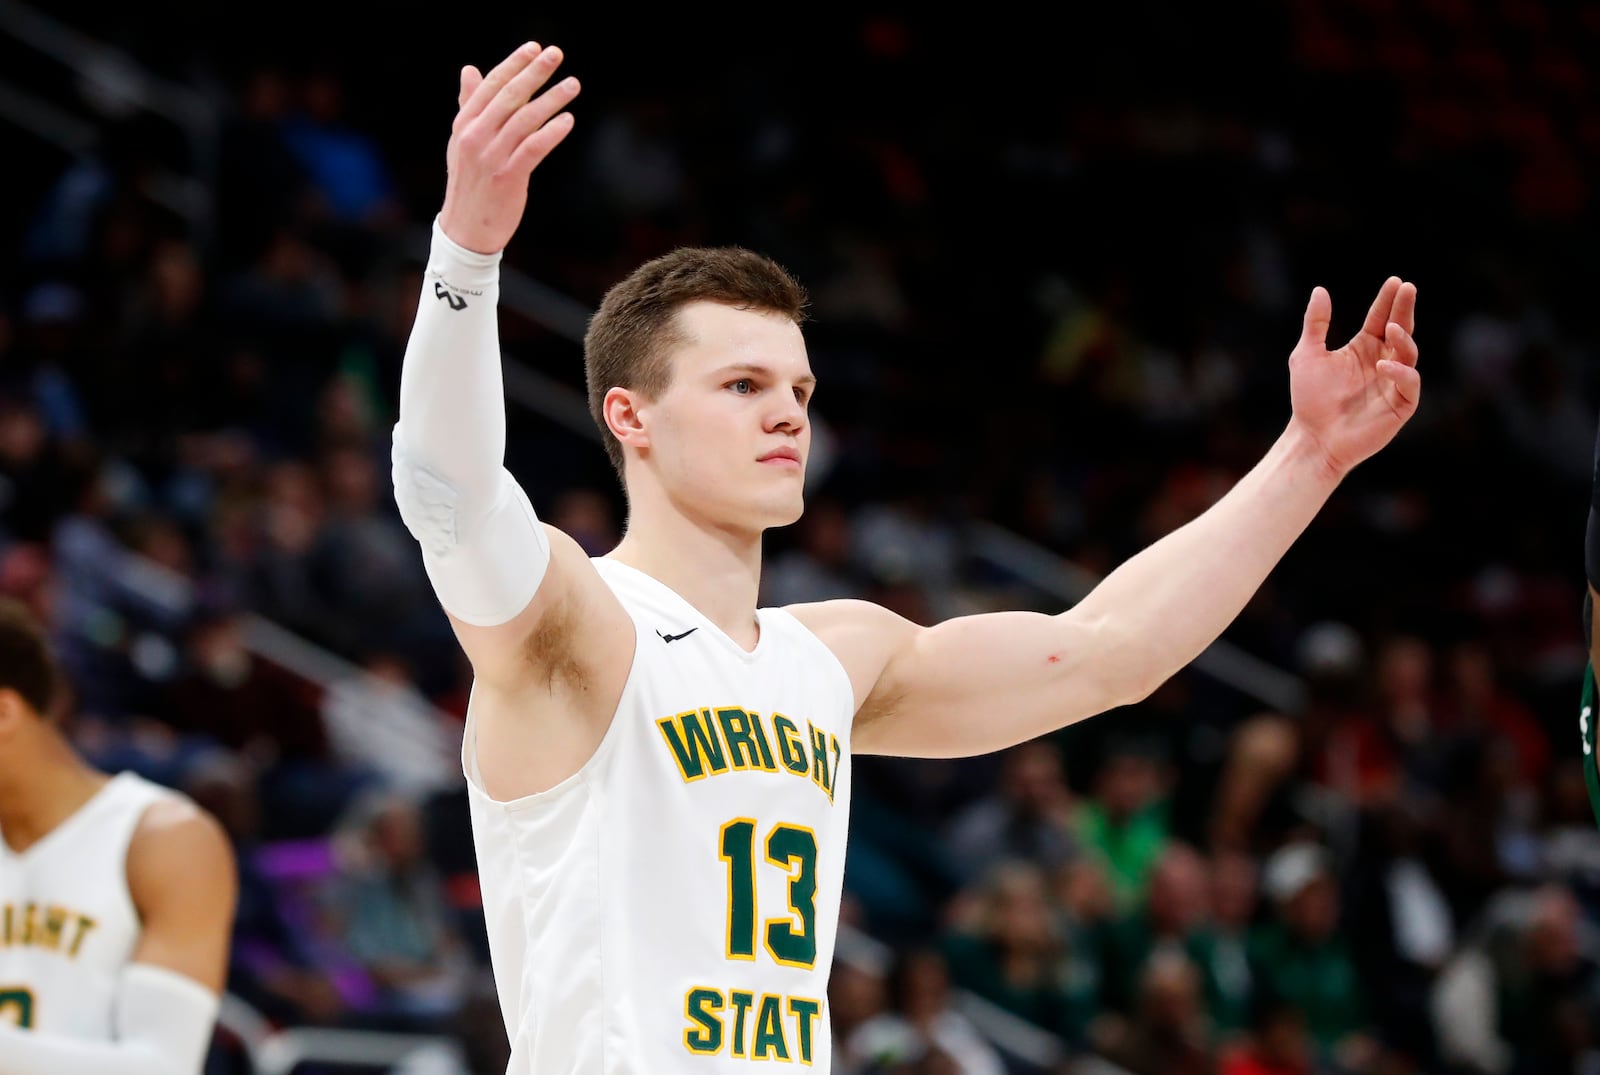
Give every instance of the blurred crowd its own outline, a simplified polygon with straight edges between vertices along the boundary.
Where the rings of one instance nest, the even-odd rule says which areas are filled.
[[[585,86],[575,135],[535,176],[528,220],[506,263],[589,305],[636,263],[680,243],[741,243],[778,258],[811,288],[818,441],[805,519],[769,542],[764,603],[865,596],[922,623],[986,608],[1062,606],[970,547],[967,521],[985,518],[1101,574],[1208,507],[1260,456],[1289,416],[1285,361],[1313,283],[1332,291],[1335,336],[1351,332],[1386,274],[1417,281],[1425,402],[1399,440],[1352,475],[1224,638],[1296,682],[1293,705],[1191,668],[1144,702],[997,755],[947,763],[858,757],[845,923],[883,945],[842,943],[830,1005],[843,1075],[1123,1070],[1134,1075],[1527,1075],[1600,1070],[1600,839],[1586,801],[1575,720],[1583,654],[1581,538],[1597,412],[1592,303],[1600,4],[1367,0],[1191,5],[1140,0],[1072,14],[1068,33],[881,11],[807,19],[779,42],[746,27],[644,14],[622,42],[597,15],[397,22],[381,50],[355,25],[322,24],[318,41],[246,21],[198,46],[142,12],[79,25],[210,96],[222,118],[204,143],[140,110],[107,109],[95,148],[69,157],[16,137],[22,180],[0,291],[0,590],[26,599],[51,625],[73,683],[73,736],[90,759],[187,789],[226,823],[245,872],[229,989],[277,1023],[421,1030],[455,1036],[473,1073],[504,1070],[456,751],[469,677],[389,494],[387,460],[400,363],[421,280],[413,234],[437,210],[458,63],[489,64],[528,35],[563,44]],[[546,518],[598,555],[618,540],[626,511],[597,444],[514,404],[507,461]],[[508,355],[562,384],[581,386],[578,346],[545,323],[507,309],[501,330]],[[258,616],[343,659],[329,683],[265,655]],[[1048,1057],[1018,1047],[1013,1018],[1053,1035]],[[175,175],[203,191],[204,213],[173,193]],[[43,89],[83,106],[84,86]]]

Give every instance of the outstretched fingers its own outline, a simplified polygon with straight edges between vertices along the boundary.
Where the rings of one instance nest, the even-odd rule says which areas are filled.
[[[564,55],[560,47],[550,46],[543,49],[535,59],[511,78],[484,107],[481,120],[493,131],[498,132],[514,117],[518,115],[546,83],[564,59]]]
[[[508,168],[514,172],[530,172],[539,165],[548,154],[565,139],[574,127],[574,116],[569,112],[562,112],[525,137],[508,162]]]
[[[1397,277],[1392,276],[1385,281],[1368,312],[1360,332],[1381,341],[1385,338],[1386,327],[1393,318],[1393,310],[1403,282]]]
[[[471,96],[482,82],[484,77],[474,65],[467,65],[462,68],[460,75],[460,86],[458,94],[458,109],[464,109]]]
[[[508,157],[508,166],[515,168],[526,162],[531,169],[544,154],[528,163],[520,148],[557,119],[564,120],[570,130],[570,114],[557,115],[578,95],[581,88],[576,77],[569,77],[521,106],[505,123],[491,148],[491,155]],[[560,141],[559,136],[544,149],[546,153]]]
[[[1398,290],[1389,320],[1396,323],[1409,334],[1415,331],[1415,314],[1417,291],[1415,284],[1408,282],[1403,282]]]
[[[528,42],[516,50],[481,79],[462,105],[457,123],[470,122],[484,112],[491,101],[519,74],[532,64],[543,52],[538,42]]]

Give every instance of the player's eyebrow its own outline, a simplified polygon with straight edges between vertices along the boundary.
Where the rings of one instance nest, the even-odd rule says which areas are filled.
[[[740,372],[776,379],[776,375],[772,368],[758,363],[747,363],[731,364],[721,368],[718,372],[719,376],[729,373]],[[813,374],[809,373],[795,379],[794,383],[798,385],[815,386],[817,379]]]

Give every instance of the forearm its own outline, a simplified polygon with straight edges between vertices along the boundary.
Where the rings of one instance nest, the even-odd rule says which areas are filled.
[[[395,436],[411,460],[467,495],[492,495],[505,456],[506,416],[497,325],[499,255],[476,254],[451,242],[436,221],[417,314],[403,360],[399,398],[400,425]]]
[[[0,1025],[0,1075],[200,1075],[210,1043],[219,1003],[216,995],[193,980],[159,967],[135,964],[125,969],[118,983],[114,1023],[116,1040],[105,1042],[87,1041]]]
[[[1137,554],[1106,577],[1069,614],[1097,625],[1097,635],[1108,642],[1097,661],[1129,702],[1145,696],[1203,652],[1238,615],[1297,537],[1303,532],[1337,486],[1339,478],[1328,466],[1324,453],[1291,422],[1263,459],[1209,510]]]
[[[549,542],[524,491],[505,469],[506,415],[496,320],[499,255],[477,254],[453,243],[436,220],[418,313],[403,361],[400,391],[400,419],[393,433],[393,484],[401,517],[422,546],[424,566],[444,609],[458,620],[477,626],[495,626],[513,620],[531,601],[549,564]]]
[[[112,1071],[120,1075],[198,1075],[198,1068],[182,1069],[174,1066],[171,1059],[139,1042],[91,1042],[18,1030],[8,1026],[0,1026],[0,1075],[103,1075]]]

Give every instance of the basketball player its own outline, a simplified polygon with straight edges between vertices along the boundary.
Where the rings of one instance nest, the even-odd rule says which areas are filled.
[[[128,772],[113,777],[92,769],[76,755],[54,724],[58,673],[45,639],[20,605],[0,604],[0,1075],[198,1075],[206,1058],[225,975],[236,887],[232,850],[220,826],[186,799]]]
[[[516,1073],[739,1072],[773,1059],[829,1069],[830,1038],[824,1001],[840,906],[853,752],[946,758],[995,751],[1146,696],[1218,637],[1349,470],[1387,443],[1416,409],[1415,287],[1388,279],[1351,343],[1329,352],[1330,297],[1316,289],[1288,369],[1293,416],[1265,459],[1208,512],[1132,559],[1066,614],[996,613],[920,627],[868,602],[836,601],[785,609],[757,608],[762,531],[800,516],[814,382],[800,328],[806,295],[780,267],[743,249],[683,249],[647,263],[606,294],[586,333],[585,354],[591,405],[629,498],[628,532],[611,553],[591,560],[571,538],[544,524],[504,463],[505,417],[496,323],[498,260],[524,214],[530,173],[572,129],[573,78],[543,89],[562,61],[559,49],[526,44],[486,75],[464,67],[447,157],[448,181],[403,370],[393,448],[395,497],[475,674],[463,749],[493,964]]]
[[[1600,629],[1600,614],[1597,610],[1597,590],[1600,586],[1600,430],[1598,430],[1592,476],[1591,507],[1586,523],[1585,566],[1587,579],[1583,611],[1583,626],[1589,659],[1584,672],[1580,708],[1580,732],[1586,784],[1596,823],[1600,825],[1600,756],[1596,749],[1596,712],[1597,686],[1595,668],[1600,665]]]

